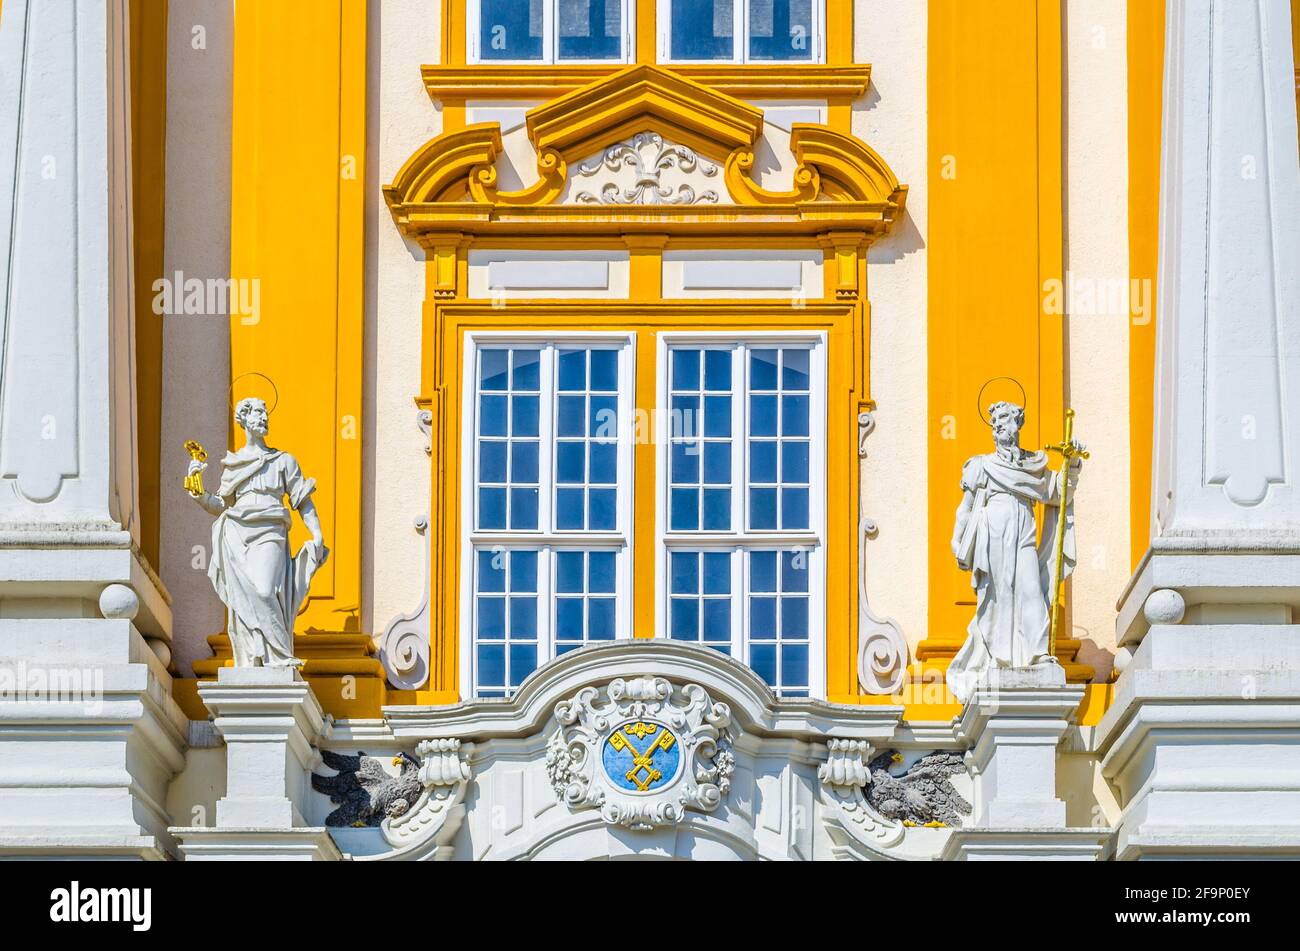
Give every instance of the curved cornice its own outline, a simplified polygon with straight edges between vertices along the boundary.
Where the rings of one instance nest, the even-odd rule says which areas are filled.
[[[398,204],[423,204],[455,200],[464,196],[454,194],[466,186],[471,171],[480,166],[492,166],[502,151],[501,129],[498,123],[479,123],[431,139],[407,160],[395,177],[393,183],[384,187],[383,192],[390,206]]]
[[[476,742],[500,737],[533,735],[541,730],[554,712],[555,705],[583,687],[642,676],[662,677],[675,684],[699,683],[713,698],[730,704],[732,717],[742,732],[814,741],[831,736],[869,740],[876,746],[892,738],[900,723],[903,707],[888,705],[843,705],[814,700],[778,699],[751,669],[711,648],[658,639],[625,640],[570,652],[534,671],[510,700],[471,700],[448,706],[385,706],[384,717],[396,737],[413,739],[437,736]]]
[[[791,147],[801,167],[814,166],[821,174],[823,194],[834,199],[874,203],[885,202],[896,204],[901,209],[905,202],[906,191],[882,157],[869,146],[856,137],[837,132],[821,125],[796,122],[792,127]]]

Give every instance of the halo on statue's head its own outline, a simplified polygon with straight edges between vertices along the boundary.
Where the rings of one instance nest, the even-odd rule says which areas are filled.
[[[1026,394],[1023,386],[1015,378],[1007,376],[991,378],[981,387],[977,401],[977,411],[985,425],[992,427],[992,420],[985,413],[986,405],[984,401],[985,392],[992,384],[1004,381],[1012,383],[1019,391],[1019,401],[1015,404],[1025,409]],[[993,402],[1005,401],[1000,399]]]
[[[278,390],[271,378],[259,372],[253,371],[241,375],[232,381],[228,390],[228,398],[232,412],[237,407],[239,402],[247,398],[259,398],[268,405],[268,415],[273,412],[278,402]],[[249,378],[259,378],[265,382],[265,386],[251,387],[241,387],[241,395],[236,399],[235,389],[236,385]],[[254,390],[249,393],[245,390]],[[268,394],[271,398],[267,399]]]

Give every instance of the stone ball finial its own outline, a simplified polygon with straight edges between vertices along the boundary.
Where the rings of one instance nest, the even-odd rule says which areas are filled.
[[[1186,606],[1184,598],[1178,591],[1171,589],[1157,589],[1148,596],[1144,604],[1144,615],[1149,624],[1180,624],[1185,614]]]
[[[134,620],[139,610],[140,604],[138,596],[129,586],[121,584],[111,584],[104,588],[99,597],[99,606],[102,616],[107,619],[115,619]]]

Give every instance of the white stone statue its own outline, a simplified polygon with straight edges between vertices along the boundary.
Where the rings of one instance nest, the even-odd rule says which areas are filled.
[[[981,679],[991,679],[998,668],[1026,668],[1058,664],[1049,649],[1050,616],[1060,493],[1060,473],[1050,469],[1047,452],[1028,452],[1019,446],[1020,431],[1024,423],[1024,408],[1009,402],[995,402],[989,409],[996,451],[972,457],[963,466],[961,481],[963,497],[957,512],[952,545],[959,567],[971,572],[977,603],[965,642],[948,667],[947,686],[965,704]],[[1063,576],[1068,576],[1075,563],[1072,499],[1082,461],[1077,455],[1070,460],[1063,557]],[[1037,539],[1034,505],[1046,505],[1041,542]],[[1071,440],[1077,452],[1085,448],[1075,440]]]
[[[194,495],[199,505],[216,517],[212,535],[212,551],[208,574],[218,596],[228,609],[228,627],[236,667],[301,667],[302,661],[293,652],[293,626],[313,576],[329,555],[312,498],[316,480],[305,479],[294,456],[266,445],[269,417],[265,400],[246,397],[236,406],[234,420],[245,431],[245,444],[240,450],[225,454],[219,492]],[[290,509],[296,509],[313,537],[291,558],[289,546]],[[188,467],[191,478],[206,468],[206,462],[195,458]]]

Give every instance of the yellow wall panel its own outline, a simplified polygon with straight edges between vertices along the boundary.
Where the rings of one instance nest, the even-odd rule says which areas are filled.
[[[1060,438],[1063,420],[1063,330],[1060,317],[1044,312],[1045,287],[1062,277],[1062,30],[1060,4],[1051,0],[1000,0],[978,4],[962,0],[932,0],[929,9],[929,435],[929,506],[931,542],[928,638],[918,648],[918,658],[947,661],[963,639],[975,603],[968,576],[957,568],[947,542],[959,498],[959,474],[965,458],[990,449],[990,433],[976,406],[982,386],[993,377],[1014,377],[1025,389],[1027,419],[1022,442],[1031,449]],[[1016,387],[994,385],[983,400],[1018,397]]]
[[[260,314],[231,320],[231,378],[255,371],[271,377],[280,393],[272,419],[271,444],[291,451],[318,485],[315,498],[331,557],[317,576],[297,630],[356,631],[360,596],[364,169],[366,0],[279,0],[236,4],[232,186],[231,276],[260,282]],[[306,532],[296,523],[292,544],[301,544]]]

